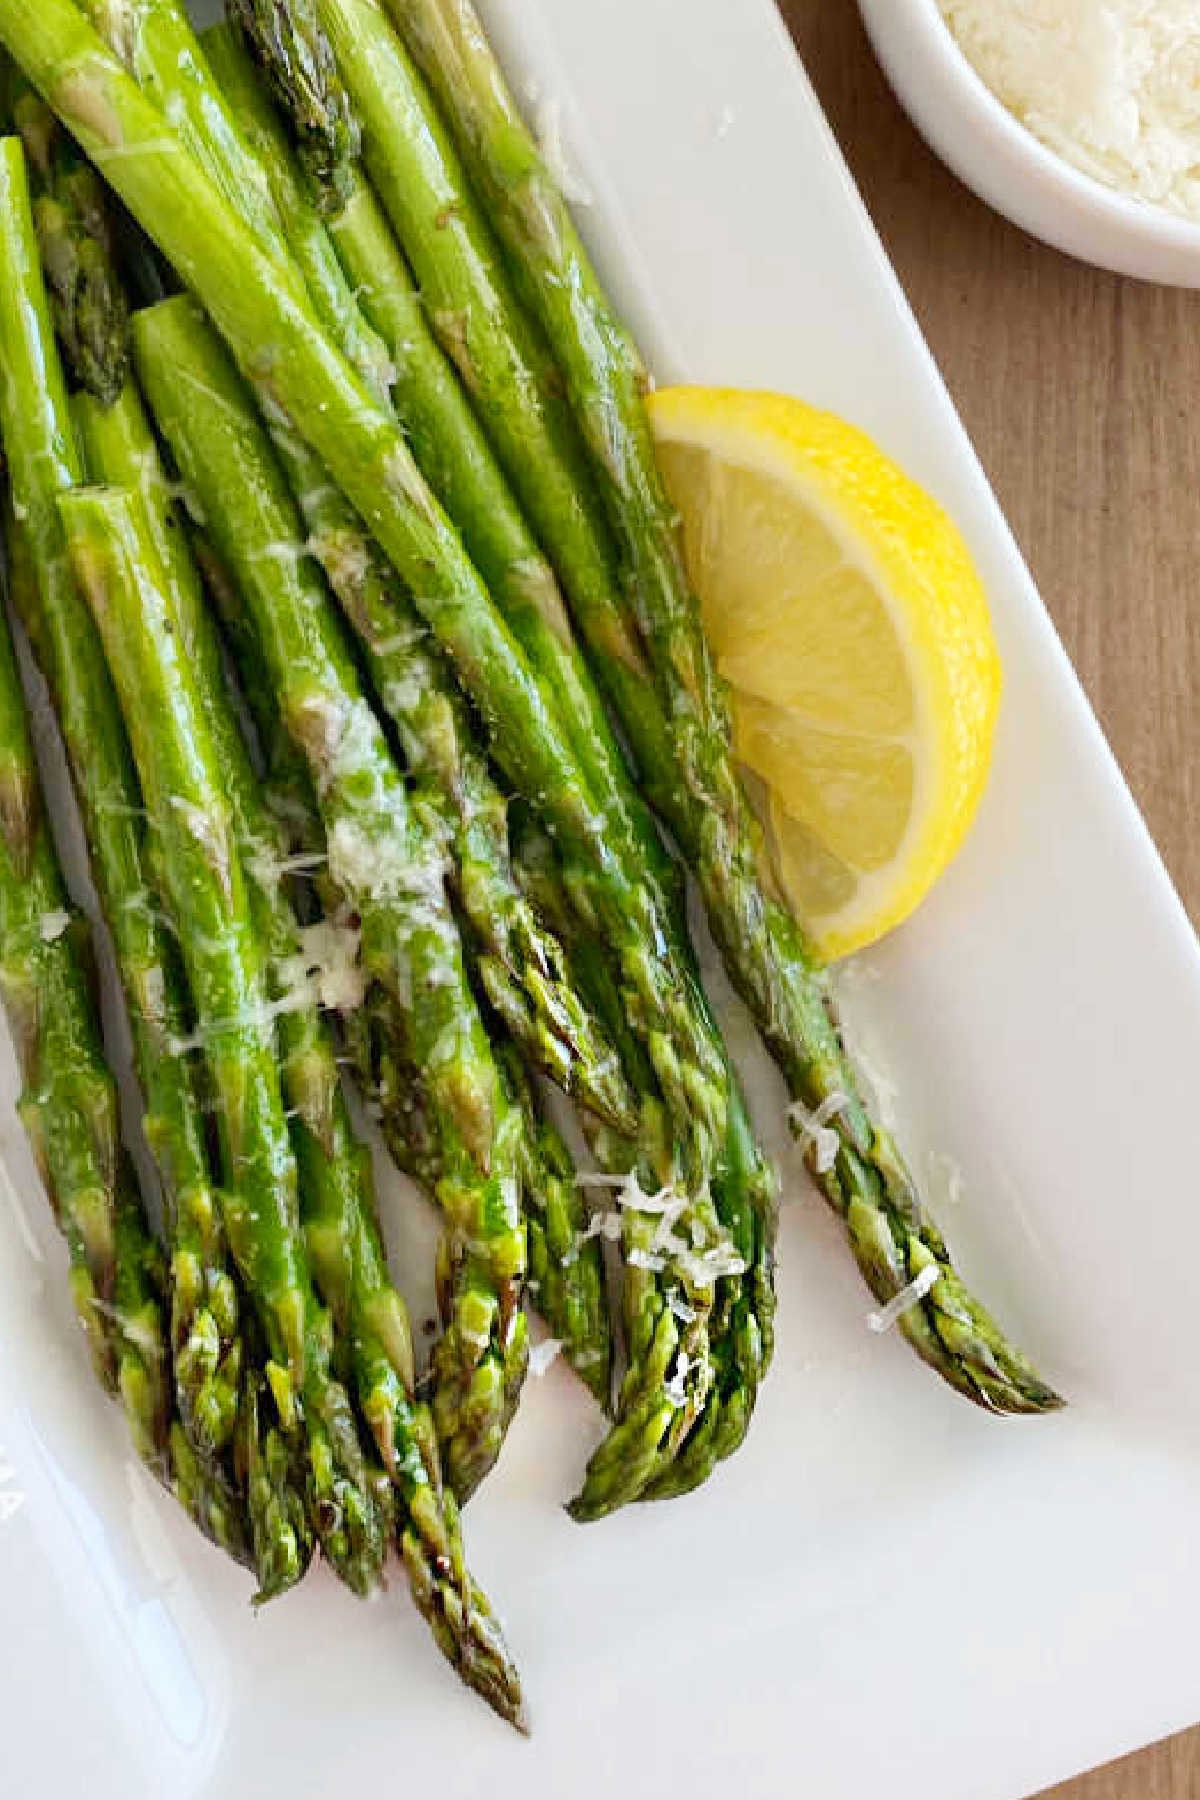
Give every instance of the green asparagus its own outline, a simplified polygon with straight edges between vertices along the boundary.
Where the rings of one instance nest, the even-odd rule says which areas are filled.
[[[5,626],[0,641],[0,825],[4,851],[0,856],[0,987],[25,1084],[19,1111],[70,1253],[72,1298],[98,1375],[111,1390],[116,1388],[117,1362],[110,1323],[114,1315],[117,1280],[119,1130],[114,1086],[103,1060],[87,1000],[80,956],[81,923],[68,912],[53,850],[44,826],[12,649]],[[154,1437],[153,1423],[138,1419],[139,1432]]]
[[[251,375],[258,374],[328,466],[412,588],[424,618],[437,635],[493,731],[493,746],[513,785],[533,790],[552,809],[557,826],[575,839],[579,860],[572,872],[579,894],[629,948],[622,965],[661,1077],[671,1092],[702,1166],[724,1136],[724,1081],[708,1032],[698,1027],[687,975],[672,980],[651,949],[666,937],[648,894],[614,866],[600,818],[584,793],[562,777],[572,762],[518,651],[436,503],[421,480],[396,422],[379,406],[321,332],[293,280],[258,246],[174,139],[167,125],[83,22],[54,1],[32,26],[26,0],[4,0],[3,27],[9,46],[70,120],[86,149],[199,295]]]
[[[223,199],[251,224],[257,239],[275,262],[277,277],[290,282],[295,293],[301,290],[299,275],[289,261],[282,224],[266,177],[208,74],[207,62],[182,0],[81,0],[81,11],[189,149]]]
[[[307,519],[312,544],[342,604],[370,643],[373,669],[417,772],[443,782],[443,819],[454,838],[461,900],[483,947],[478,960],[488,994],[511,1026],[557,1080],[608,1117],[629,1110],[614,1059],[557,973],[557,947],[529,910],[508,869],[502,803],[481,760],[470,748],[465,716],[436,656],[420,649],[418,624],[403,588],[304,446],[267,407],[277,448]],[[361,319],[324,229],[292,167],[287,145],[255,82],[253,70],[226,27],[205,33],[205,47],[226,98],[259,161],[278,205],[287,238],[324,321],[351,362],[377,395],[387,392],[381,369],[387,358]],[[221,140],[200,142],[212,109],[189,116],[188,137],[211,160],[221,155]],[[166,72],[155,62],[155,80],[166,80]],[[155,52],[147,45],[143,60],[149,64]],[[193,79],[206,80],[197,63]]]
[[[536,548],[465,402],[429,337],[411,279],[369,189],[362,182],[333,221],[334,235],[363,301],[393,349],[399,376],[395,393],[400,414],[413,433],[414,453],[499,595]],[[588,722],[603,717],[559,618],[551,629],[542,609],[521,608],[521,595],[511,597],[505,611],[535,664],[550,671],[551,685],[566,694],[570,716],[582,722],[587,771],[599,771],[599,784],[621,829],[605,821],[610,839],[632,845],[634,857],[661,875],[667,865],[628,785],[606,741],[606,726],[598,731]],[[387,87],[403,87],[403,71],[387,33],[375,23],[364,27],[375,34],[376,55],[348,30],[341,42],[359,73],[360,90],[376,96],[376,117],[386,118]],[[280,69],[277,87],[286,88],[286,70]],[[403,1116],[414,1123],[412,1108],[406,1105]]]
[[[542,1112],[527,1079],[520,1072],[514,1044],[501,1051],[500,1066],[511,1094],[520,1099],[525,1123],[523,1152],[532,1296],[551,1332],[563,1341],[565,1356],[604,1405],[608,1405],[612,1355],[610,1330],[603,1295],[603,1270],[599,1244],[579,1241],[583,1218],[568,1151]],[[376,983],[363,1004],[345,1023],[355,1065],[396,1162],[432,1195],[441,1176],[435,1136],[422,1095],[419,1072],[404,1065],[389,995]],[[325,841],[310,780],[281,724],[274,701],[262,677],[264,660],[219,559],[205,545],[203,566],[210,593],[217,603],[260,743],[266,747],[268,778],[276,790],[276,816],[286,821],[289,848],[315,864],[320,862]]]
[[[613,1350],[602,1251],[598,1239],[588,1239],[586,1213],[571,1151],[541,1104],[515,1045],[507,1042],[498,1051],[504,1078],[524,1120],[525,1188],[529,1243],[529,1287],[536,1307],[552,1334],[561,1344],[563,1357],[607,1411],[612,1399]]]
[[[841,1142],[834,1168],[813,1171],[824,1194],[844,1219],[858,1263],[877,1298],[892,1299],[926,1268],[937,1266],[936,1286],[900,1322],[911,1343],[951,1384],[987,1408],[1038,1412],[1061,1402],[963,1287],[891,1139],[870,1120],[830,1012],[812,979],[813,957],[800,927],[779,900],[758,824],[735,767],[727,703],[683,564],[677,522],[658,473],[644,398],[649,379],[637,348],[605,294],[574,226],[564,194],[517,109],[470,0],[386,0],[388,9],[435,92],[458,149],[504,246],[523,301],[538,320],[558,361],[620,555],[624,606],[610,589],[607,605],[575,604],[576,617],[608,688],[651,791],[697,874],[710,924],[730,974],[802,1108],[841,1100],[833,1127]],[[627,664],[613,671],[611,636],[620,618],[653,675],[657,705],[631,681]],[[507,323],[518,341],[526,326],[516,311]],[[321,0],[332,9],[350,0]]]
[[[667,872],[655,829],[629,778],[599,699],[571,639],[555,575],[523,516],[451,364],[434,339],[422,299],[373,188],[358,172],[342,205],[326,222],[365,315],[385,342],[392,359],[393,400],[422,473],[462,535],[467,550],[531,662],[546,704],[557,717],[606,814],[608,834],[634,841],[662,880]],[[289,90],[285,39],[274,44],[274,90],[286,103]],[[632,645],[616,635],[611,646],[614,657],[633,656]],[[581,553],[580,567],[595,579],[595,558]],[[532,446],[521,447],[517,466],[524,472]],[[327,563],[327,572],[336,589],[337,571]]]
[[[267,1353],[266,1376],[285,1431],[304,1431],[309,1511],[328,1557],[344,1580],[361,1593],[376,1585],[383,1564],[386,1522],[372,1475],[362,1454],[348,1398],[330,1373],[331,1332],[312,1291],[297,1212],[297,1181],[275,1056],[274,1022],[243,872],[221,786],[219,759],[199,703],[170,600],[168,579],[139,495],[116,489],[80,489],[60,499],[72,565],[101,633],[121,701],[154,837],[163,896],[172,914],[196,1004],[198,1039],[213,1081],[226,1175],[223,1210],[233,1252],[256,1307]]]
[[[121,391],[129,368],[128,309],[114,268],[114,242],[104,184],[40,98],[22,82],[12,104],[12,120],[25,149],[33,196],[33,211],[54,321],[68,364],[78,370],[81,384],[109,402]]]
[[[135,1059],[146,1108],[146,1131],[160,1170],[176,1239],[172,1289],[172,1343],[179,1403],[184,1422],[201,1454],[219,1451],[233,1428],[240,1372],[236,1295],[224,1269],[220,1222],[208,1168],[201,1103],[189,1070],[169,1053],[169,1042],[184,1032],[185,1014],[174,951],[156,916],[147,875],[141,795],[96,633],[67,567],[55,496],[78,479],[81,469],[49,318],[17,140],[8,140],[0,152],[0,418],[21,523],[15,546],[28,552],[28,578],[15,584],[14,598],[50,685],[83,814],[97,888],[111,930],[134,1035]]]
[[[398,358],[398,392],[406,425],[409,401],[425,443],[448,443],[454,448],[442,461],[457,475],[462,510],[472,521],[505,588],[506,617],[533,657],[529,668],[522,671],[526,689],[531,678],[542,702],[562,730],[564,718],[570,720],[571,747],[587,746],[582,766],[589,775],[600,765],[605,803],[614,782],[608,764],[617,758],[600,709],[571,656],[563,648],[564,623],[555,585],[491,462],[461,398],[426,333],[408,343]],[[310,529],[336,591],[350,610],[361,618],[365,604],[376,602],[383,631],[387,630],[385,602],[398,603],[397,587],[357,538],[340,559],[330,552],[330,540],[340,534],[322,529],[309,512]],[[658,1075],[669,1083],[678,1082],[678,1062],[661,1034],[651,1029],[651,1044],[664,1053]],[[261,120],[255,139],[273,166],[279,165],[278,138]],[[241,113],[262,110],[248,91],[247,82],[234,78]],[[710,1048],[701,1034],[686,1041],[690,1056],[702,1062]],[[213,46],[220,68],[228,68],[231,59],[218,34]],[[681,1115],[686,1115],[691,1097],[677,1088],[675,1098]],[[688,1030],[683,1008],[673,1018],[675,1032]],[[643,987],[653,987],[646,962],[639,963]],[[339,334],[340,347],[355,361],[353,344]],[[356,585],[344,575],[348,563],[352,574],[366,567]],[[384,691],[404,692],[403,685],[385,679]],[[654,940],[661,928],[649,919],[647,933]],[[662,986],[655,995],[656,1007],[663,1009]],[[479,471],[485,479],[481,491],[474,482]],[[543,760],[541,781],[550,780]],[[485,535],[480,519],[491,519]],[[548,668],[558,682],[544,678]],[[442,429],[428,430],[428,420]]]
[[[732,1074],[727,1144],[713,1182],[713,1202],[734,1254],[730,1273],[718,1279],[715,1292],[678,1271],[663,1253],[663,1240],[672,1234],[669,1213],[646,1217],[637,1207],[638,1194],[651,1195],[669,1173],[652,1107],[646,1109],[635,1157],[629,1144],[603,1129],[590,1132],[593,1150],[610,1186],[626,1186],[620,1204],[620,1231],[626,1250],[625,1319],[635,1372],[639,1356],[652,1363],[676,1333],[675,1356],[695,1357],[702,1342],[696,1327],[707,1329],[712,1345],[712,1380],[702,1414],[675,1454],[671,1452],[687,1417],[681,1406],[660,1415],[633,1404],[638,1382],[628,1383],[626,1436],[634,1447],[622,1458],[620,1436],[597,1457],[572,1511],[580,1520],[598,1517],[630,1497],[630,1484],[646,1498],[699,1485],[743,1440],[773,1351],[776,1182],[755,1142],[738,1085]],[[604,945],[564,913],[554,847],[524,808],[516,816],[516,864],[521,878],[564,938],[577,986],[594,1001],[613,1034],[634,1086],[645,1086],[644,1057],[613,1004],[614,989]],[[637,1186],[616,1180],[637,1173]],[[680,1389],[673,1383],[670,1397],[677,1403]],[[655,1428],[666,1434],[656,1447]]]
[[[324,210],[335,211],[346,196],[361,147],[361,133],[328,43],[317,21],[311,0],[230,0],[230,11],[269,84],[276,85],[281,67],[287,71],[287,100],[293,112],[302,162],[313,190]]]
[[[98,1376],[119,1397],[137,1453],[212,1541],[240,1560],[246,1557],[244,1522],[235,1498],[216,1472],[199,1464],[172,1412],[161,1258],[145,1219],[128,1159],[121,1149],[116,1087],[104,1059],[93,1001],[87,928],[68,900],[44,816],[12,646],[5,623],[0,618],[0,995],[12,1029],[25,1086],[19,1109],[69,1251],[71,1293]],[[8,574],[10,587],[23,554],[10,535]]]
[[[264,437],[222,351],[189,302],[174,301],[135,318],[135,353],[148,393],[190,490],[195,492],[226,562],[237,565],[242,586],[264,622],[277,611],[280,593],[294,582],[303,584],[302,541]],[[685,1365],[687,1406],[663,1397],[656,1415],[674,1448],[707,1400],[709,1367],[703,1333],[704,1308],[701,1294],[694,1292],[695,1330],[684,1335],[669,1326],[658,1341],[673,1348],[681,1335],[691,1340]],[[724,1236],[704,1194],[691,1197],[690,1216],[707,1249]],[[233,521],[247,519],[251,492],[271,503],[252,540],[261,547],[252,555]],[[294,647],[273,676],[280,694],[300,679],[301,655]],[[512,1385],[506,1378],[485,1397],[505,1414],[512,1404]],[[322,614],[318,595],[310,590],[302,611],[309,633]],[[263,624],[259,634],[262,654],[269,663],[283,658],[280,638],[273,653]],[[274,558],[269,591],[254,602],[251,587],[263,588],[267,551]],[[434,1364],[442,1380],[454,1364],[440,1346]],[[468,1419],[475,1418],[476,1407],[464,1394],[454,1401]],[[331,680],[333,650],[323,649],[323,683]],[[617,1463],[626,1438],[618,1436],[610,1456]],[[660,1221],[642,1221],[643,1236],[654,1234]],[[491,1427],[482,1439],[488,1447],[498,1442]],[[459,1464],[450,1452],[446,1460],[452,1472]],[[465,1480],[452,1477],[457,1492],[465,1489]],[[444,1412],[434,1400],[440,1430]],[[409,1066],[420,1061],[410,1052],[405,1056]],[[355,905],[363,911],[363,897],[355,893]],[[335,844],[335,825],[330,825],[330,844]]]

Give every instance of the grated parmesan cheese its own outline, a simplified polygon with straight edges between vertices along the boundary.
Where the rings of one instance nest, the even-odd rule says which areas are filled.
[[[312,1000],[331,1011],[355,1012],[364,1002],[367,982],[366,973],[360,961],[361,930],[339,921],[327,919],[300,930],[297,935],[298,947],[295,955],[280,960],[277,966],[277,978],[285,992],[295,997],[297,1008]]]
[[[892,1328],[904,1315],[918,1306],[936,1284],[941,1272],[939,1265],[934,1262],[927,1265],[883,1307],[870,1313],[867,1319],[868,1329],[874,1333],[881,1334]]]
[[[1064,160],[1101,183],[1140,200],[1200,219],[1200,25],[1194,0],[939,0],[941,10],[964,52],[988,86],[1021,123]]]
[[[576,1186],[616,1189],[616,1209],[595,1214],[577,1240],[573,1255],[589,1240],[600,1235],[614,1243],[623,1235],[622,1212],[631,1212],[658,1220],[649,1248],[630,1246],[625,1255],[626,1264],[657,1273],[673,1268],[695,1288],[709,1289],[720,1279],[743,1275],[747,1265],[723,1231],[714,1243],[705,1247],[699,1221],[691,1220],[692,1244],[688,1244],[674,1229],[691,1202],[669,1184],[652,1194],[642,1189],[636,1171],[624,1176],[585,1172],[576,1176]]]
[[[817,1174],[826,1174],[834,1168],[841,1146],[839,1134],[828,1122],[850,1107],[849,1097],[838,1089],[820,1103],[815,1112],[811,1112],[798,1100],[787,1106],[787,1115],[796,1133],[812,1147],[813,1164]]]

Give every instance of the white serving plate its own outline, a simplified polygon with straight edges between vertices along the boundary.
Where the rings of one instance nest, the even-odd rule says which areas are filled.
[[[922,1369],[898,1341],[866,1332],[867,1299],[838,1235],[781,1143],[779,1091],[737,1013],[729,1015],[767,1135],[785,1159],[779,1355],[748,1446],[695,1498],[578,1529],[561,1512],[597,1432],[589,1408],[561,1366],[530,1389],[500,1468],[468,1514],[471,1560],[500,1602],[526,1677],[535,1735],[525,1744],[459,1691],[400,1594],[358,1609],[324,1576],[255,1618],[244,1579],[199,1542],[130,1460],[119,1420],[92,1388],[64,1297],[64,1267],[9,1106],[0,1107],[0,1148],[29,1227],[0,1202],[0,1571],[7,1645],[0,1668],[3,1793],[113,1800],[253,1800],[366,1791],[599,1800],[674,1792],[840,1800],[1010,1800],[1190,1722],[1198,1713],[1196,1672],[1200,1241],[1194,1188],[1200,1160],[1200,959],[1197,944],[1038,599],[769,0],[489,0],[483,9],[512,72],[563,99],[565,138],[596,203],[582,221],[660,376],[790,389],[853,417],[943,499],[966,531],[988,579],[1009,679],[994,780],[969,847],[916,921],[868,958],[846,1001],[852,1024],[903,1089],[898,1123],[915,1168],[948,1154],[962,1171],[966,1196],[953,1205],[944,1179],[930,1193],[966,1272],[1075,1404],[1059,1418],[1005,1424],[977,1415]]]

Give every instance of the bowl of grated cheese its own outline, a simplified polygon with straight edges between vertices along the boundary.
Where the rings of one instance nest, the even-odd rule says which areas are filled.
[[[1200,4],[1195,0],[858,0],[869,36],[898,98],[932,148],[982,199],[1032,234],[1080,259],[1129,275],[1184,286],[1200,286]]]

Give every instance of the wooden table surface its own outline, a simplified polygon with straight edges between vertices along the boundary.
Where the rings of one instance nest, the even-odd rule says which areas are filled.
[[[1156,288],[1095,271],[1033,241],[974,199],[934,157],[903,116],[874,60],[852,0],[780,0],[805,64],[965,423],[1192,919],[1200,922],[1200,830],[1195,829],[1200,736],[1200,565],[1200,434],[1193,425],[1193,403],[1200,390],[1200,294]],[[1200,1793],[1200,1731],[1189,1733],[1053,1790],[1053,1800],[1196,1800]]]

